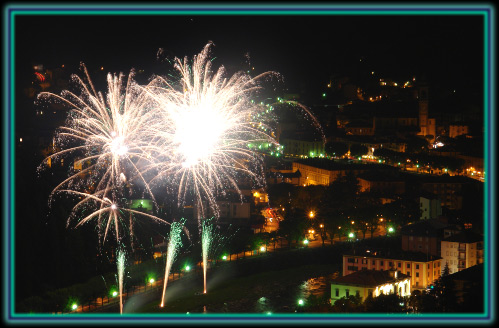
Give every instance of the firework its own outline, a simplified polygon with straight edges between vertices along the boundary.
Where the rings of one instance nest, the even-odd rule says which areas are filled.
[[[125,253],[121,248],[118,252],[117,260],[118,280],[119,286],[120,306],[120,314],[124,313],[123,312],[123,303],[122,299],[123,293],[123,280],[124,276],[125,260]]]
[[[169,239],[167,251],[165,272],[163,293],[161,302],[160,306],[163,307],[165,300],[165,295],[168,279],[171,267],[176,258],[179,249],[182,245],[181,238],[181,234],[185,221],[186,220],[182,220],[178,222],[172,222],[170,230]]]
[[[76,75],[71,76],[81,91],[80,96],[66,90],[60,95],[43,92],[39,95],[39,99],[52,99],[63,102],[71,108],[66,124],[59,129],[55,145],[56,152],[45,159],[44,165],[67,156],[77,158],[69,177],[53,189],[51,199],[55,193],[62,192],[78,197],[79,201],[74,207],[68,223],[75,217],[80,217],[83,212],[86,216],[77,223],[77,227],[95,217],[97,217],[105,241],[110,225],[114,223],[117,241],[119,238],[118,226],[120,215],[124,211],[132,212],[162,221],[158,218],[144,213],[127,209],[126,198],[130,196],[133,183],[140,184],[154,201],[154,196],[141,171],[141,167],[151,162],[154,149],[147,138],[143,135],[144,127],[150,119],[149,95],[133,81],[133,70],[129,75],[125,85],[125,75],[107,74],[108,90],[105,96],[100,92],[96,91],[91,81],[86,67],[82,65],[88,84]]]
[[[209,251],[211,247],[211,244],[213,240],[213,226],[209,220],[202,221],[202,233],[201,237],[202,249],[203,273],[204,281],[204,288],[203,293],[206,294],[207,292],[207,273],[208,259]]]
[[[210,207],[218,213],[215,198],[218,193],[233,189],[240,193],[237,182],[240,177],[248,177],[259,183],[263,183],[261,156],[248,148],[248,142],[264,142],[278,145],[277,141],[272,136],[270,127],[263,129],[255,126],[263,124],[253,120],[262,106],[251,101],[249,97],[259,90],[258,80],[271,72],[252,78],[244,72],[239,72],[228,78],[222,65],[215,73],[212,67],[209,42],[204,48],[201,53],[195,56],[191,65],[187,57],[182,60],[175,58],[175,67],[180,77],[180,82],[174,85],[159,76],[146,87],[157,104],[160,118],[155,125],[150,125],[148,131],[156,141],[155,146],[157,150],[161,150],[157,162],[153,165],[158,171],[156,178],[169,177],[178,185],[179,204],[183,201],[189,188],[192,188],[200,213],[204,213],[203,199],[207,200]]]

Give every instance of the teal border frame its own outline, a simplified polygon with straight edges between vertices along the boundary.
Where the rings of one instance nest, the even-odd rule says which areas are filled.
[[[490,325],[495,322],[495,274],[495,205],[491,199],[495,199],[495,174],[492,163],[495,163],[495,151],[493,143],[495,135],[495,98],[493,92],[495,85],[494,69],[495,65],[495,9],[492,4],[484,3],[455,5],[441,4],[422,5],[416,4],[367,4],[363,3],[345,4],[267,4],[263,5],[247,4],[163,4],[127,5],[105,4],[94,5],[82,4],[64,4],[7,4],[3,9],[4,44],[3,61],[3,107],[3,147],[4,166],[2,174],[4,179],[3,219],[4,275],[3,284],[4,296],[3,319],[5,324],[44,324],[55,325],[99,323],[106,324],[176,324],[231,325],[238,324],[249,325],[261,323],[294,325],[377,324],[389,325],[394,324],[417,325],[429,323],[449,325],[469,324]],[[356,314],[276,314],[269,315],[251,314],[139,314],[135,315],[103,314],[56,315],[48,314],[18,314],[14,312],[15,244],[15,110],[15,16],[28,15],[69,15],[79,15],[319,15],[323,16],[336,15],[482,15],[484,19],[484,137],[485,170],[487,177],[484,183],[484,266],[484,278],[485,283],[484,300],[485,311],[481,314],[430,314],[418,315]]]

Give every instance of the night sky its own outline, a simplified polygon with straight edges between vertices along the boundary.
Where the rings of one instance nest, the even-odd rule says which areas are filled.
[[[247,53],[256,73],[272,70],[283,74],[286,88],[292,92],[304,85],[314,85],[328,80],[331,74],[352,74],[359,70],[374,71],[381,76],[397,79],[406,79],[414,76],[421,77],[438,86],[446,85],[450,88],[464,88],[475,87],[482,82],[483,62],[483,18],[479,16],[410,16],[20,16],[16,18],[16,61],[20,68],[28,63],[42,63],[48,68],[64,64],[68,67],[77,67],[80,61],[86,63],[90,70],[103,66],[106,72],[128,71],[132,68],[144,69],[147,74],[161,74],[166,65],[157,59],[157,52],[161,47],[168,58],[190,56],[198,53],[209,40],[214,42],[213,54],[216,65],[224,65],[230,69],[248,69]]]

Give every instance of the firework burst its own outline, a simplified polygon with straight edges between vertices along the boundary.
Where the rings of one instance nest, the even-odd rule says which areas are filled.
[[[92,212],[79,221],[78,226],[97,216],[105,239],[110,226],[114,223],[117,241],[119,239],[118,226],[120,215],[123,211],[134,212],[162,221],[158,218],[144,213],[126,209],[126,192],[131,193],[132,183],[140,184],[154,201],[154,196],[141,171],[141,167],[151,162],[154,149],[142,132],[150,117],[148,93],[133,81],[133,70],[129,75],[124,88],[125,75],[107,74],[108,90],[105,97],[102,93],[95,90],[85,66],[81,64],[89,84],[76,75],[71,76],[81,91],[81,96],[67,90],[60,95],[43,92],[39,95],[39,99],[54,99],[71,107],[66,124],[59,129],[56,139],[57,141],[55,149],[60,149],[45,159],[43,165],[70,155],[74,158],[78,158],[68,178],[55,187],[51,197],[56,193],[62,192],[78,197],[79,201],[73,209],[70,218],[81,217],[81,211]],[[107,215],[108,220],[102,220]]]
[[[155,126],[150,126],[149,132],[157,139],[156,149],[161,150],[160,161],[153,165],[159,171],[155,179],[171,176],[178,185],[179,204],[184,200],[190,186],[193,190],[197,204],[201,209],[200,213],[204,213],[202,199],[207,199],[210,207],[218,213],[215,199],[217,194],[233,189],[240,193],[237,180],[243,177],[250,178],[255,182],[263,183],[263,176],[258,169],[262,167],[261,156],[248,148],[248,142],[264,142],[277,145],[275,138],[270,134],[271,128],[261,129],[262,123],[253,121],[255,114],[261,110],[261,105],[250,102],[250,96],[260,89],[258,82],[263,77],[273,73],[269,72],[253,78],[243,72],[239,72],[227,78],[223,65],[214,73],[212,66],[209,43],[204,48],[201,53],[195,56],[191,64],[187,57],[183,60],[175,58],[175,67],[180,77],[180,83],[173,85],[159,76],[146,88],[155,100],[158,106],[160,118]]]

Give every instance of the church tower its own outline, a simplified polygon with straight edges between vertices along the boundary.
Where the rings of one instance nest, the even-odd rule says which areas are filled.
[[[428,87],[426,86],[421,86],[418,91],[419,113],[419,123],[420,131],[419,135],[421,135],[425,136],[429,134],[428,127]]]

